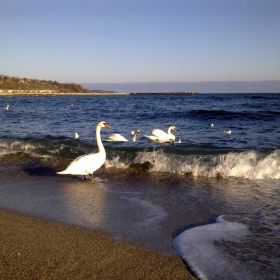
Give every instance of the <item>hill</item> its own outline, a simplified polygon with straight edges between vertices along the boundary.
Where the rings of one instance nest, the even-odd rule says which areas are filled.
[[[91,93],[92,91],[85,88],[78,84],[72,83],[59,83],[56,81],[50,81],[35,79],[21,78],[15,77],[11,77],[4,75],[0,75],[0,90],[4,90],[25,91],[52,91],[56,93]]]

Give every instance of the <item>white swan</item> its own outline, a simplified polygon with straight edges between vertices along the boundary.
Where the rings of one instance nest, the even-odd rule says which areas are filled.
[[[138,130],[132,131],[131,130],[132,137],[132,141],[135,142],[136,142],[136,136],[139,136],[140,134],[140,130],[136,129]]]
[[[106,128],[110,128],[110,125],[103,121],[102,121],[97,124],[96,129],[96,137],[98,148],[98,152],[85,155],[79,157],[70,163],[68,167],[63,171],[59,172],[56,173],[58,174],[62,174],[81,175],[86,176],[84,175],[89,175],[93,176],[94,171],[98,170],[104,163],[106,158],[106,153],[100,137],[100,134],[101,128],[105,127]]]
[[[120,134],[114,133],[116,134],[112,134],[110,135],[108,140],[106,141],[121,142],[127,142],[128,140]]]
[[[130,141],[128,140],[120,134],[114,133],[116,134],[111,134],[108,139],[104,140],[106,141],[115,142],[126,142]],[[135,142],[136,140],[136,136],[140,135],[140,130],[136,130],[131,132],[132,136],[132,141]]]
[[[168,129],[167,133],[162,130],[158,129],[154,129],[152,132],[152,135],[150,136],[145,135],[145,137],[146,137],[152,141],[163,142],[170,142],[171,140],[175,140],[175,134],[174,136],[171,132],[172,129],[175,132],[177,132],[177,130],[175,126],[170,126]]]

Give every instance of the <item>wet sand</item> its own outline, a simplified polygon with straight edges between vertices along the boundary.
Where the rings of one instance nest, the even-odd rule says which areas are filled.
[[[147,173],[139,174],[132,171],[117,172],[109,169],[100,169],[97,176],[108,179],[107,183],[97,182],[83,182],[78,176],[57,176],[54,168],[26,163],[26,158],[23,165],[9,160],[0,165],[1,175],[0,192],[0,279],[196,279],[191,273],[185,263],[177,255],[172,245],[173,239],[187,227],[191,227],[198,223],[206,223],[213,213],[198,200],[193,201],[193,195],[183,195],[198,190],[178,178],[163,175],[157,176]],[[55,169],[60,170],[60,166]]]
[[[168,256],[146,250],[127,242],[118,242],[105,233],[60,224],[35,218],[22,214],[14,213],[0,210],[0,279],[195,279],[188,271],[186,266],[180,258],[173,256]]]

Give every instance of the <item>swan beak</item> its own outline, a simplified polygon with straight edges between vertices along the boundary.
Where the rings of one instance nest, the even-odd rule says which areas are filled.
[[[177,129],[175,128],[172,130],[175,132],[177,132]]]
[[[108,124],[106,123],[104,124],[105,128],[110,128],[112,127]]]

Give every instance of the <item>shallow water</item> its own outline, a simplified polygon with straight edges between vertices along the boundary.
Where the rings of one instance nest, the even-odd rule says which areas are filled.
[[[211,230],[218,216],[224,215],[225,221],[243,224],[247,229],[246,234],[241,237],[237,231],[234,240],[223,240],[218,231],[208,243],[197,241],[197,250],[200,245],[204,254],[209,253],[215,248],[217,262],[213,271],[211,262],[196,262],[191,253],[191,248],[184,239],[176,245],[176,251],[186,247],[189,255],[185,259],[199,278],[206,270],[205,279],[223,279],[279,279],[280,253],[279,232],[280,200],[280,151],[279,147],[280,133],[280,94],[200,94],[193,96],[97,96],[41,97],[29,96],[0,97],[0,114],[3,121],[0,137],[0,170],[2,177],[0,188],[0,207],[64,223],[108,231],[116,238],[135,242],[150,249],[169,254],[177,253],[173,247],[174,239],[198,226],[206,226],[203,231]],[[62,170],[76,157],[97,150],[95,142],[95,126],[99,120],[106,120],[111,126],[110,130],[102,129],[101,134],[104,140],[112,133],[119,133],[131,140],[131,130],[140,129],[141,136],[134,142],[119,143],[103,142],[108,156],[105,164],[96,175],[108,182],[82,182],[75,176],[57,176],[56,172]],[[182,140],[180,144],[150,143],[144,135],[149,135],[153,128],[167,129],[169,125],[175,125],[178,130],[175,137]],[[75,131],[80,134],[79,140],[74,139]],[[219,262],[220,256],[231,261]],[[224,134],[223,130],[231,130],[232,134]],[[3,110],[8,103],[10,110]],[[231,271],[239,271],[238,276]],[[215,123],[211,128],[208,123]]]

